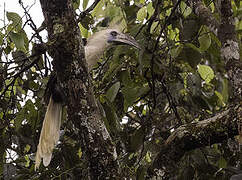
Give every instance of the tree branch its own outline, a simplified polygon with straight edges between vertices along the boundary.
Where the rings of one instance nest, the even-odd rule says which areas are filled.
[[[198,122],[194,123],[190,123],[179,127],[170,135],[165,144],[155,159],[153,163],[148,172],[150,176],[153,176],[159,172],[164,171],[167,176],[172,175],[177,168],[173,166],[183,157],[183,155],[187,152],[194,149],[202,147],[211,145],[215,143],[220,143],[229,138],[233,138],[236,135],[238,135],[237,125],[238,115],[236,112],[242,107],[238,106],[232,109],[232,107],[208,119]]]

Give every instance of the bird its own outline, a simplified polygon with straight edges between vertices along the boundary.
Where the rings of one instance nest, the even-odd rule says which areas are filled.
[[[58,94],[59,90],[51,84],[55,84],[56,79],[52,78],[47,85],[50,84],[52,89],[47,108],[42,127],[40,135],[39,142],[35,158],[35,170],[39,169],[42,160],[43,158],[43,164],[46,168],[50,164],[53,150],[55,146],[59,140],[61,123],[63,103],[62,101],[61,95]],[[135,39],[131,36],[127,34],[122,33],[119,28],[107,28],[105,29],[94,33],[91,37],[87,39],[86,45],[84,46],[86,62],[87,62],[88,69],[89,73],[94,67],[103,54],[105,50],[112,46],[123,45],[127,45],[132,46],[138,49],[141,49],[140,46]]]

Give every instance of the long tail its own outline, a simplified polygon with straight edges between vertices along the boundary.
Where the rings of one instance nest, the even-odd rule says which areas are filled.
[[[36,171],[39,167],[41,162],[42,157],[44,166],[48,166],[51,160],[52,154],[54,147],[58,141],[59,140],[60,132],[61,119],[62,111],[62,104],[58,102],[58,103],[53,100],[51,95],[45,116],[41,132],[38,146],[35,161],[35,169]]]

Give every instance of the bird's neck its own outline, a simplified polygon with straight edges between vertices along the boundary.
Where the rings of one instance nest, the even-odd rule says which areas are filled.
[[[87,62],[89,71],[90,70],[97,64],[97,63],[100,58],[103,54],[106,49],[108,48],[109,44],[107,41],[106,36],[103,31],[101,31],[96,33],[87,40],[87,45],[85,47],[85,55]]]
[[[102,43],[98,44],[94,45],[95,44],[90,44],[86,46],[85,47],[85,55],[88,66],[89,71],[90,70],[96,65],[98,61],[101,57],[103,54],[105,50],[108,46],[105,42],[105,44],[100,44]]]

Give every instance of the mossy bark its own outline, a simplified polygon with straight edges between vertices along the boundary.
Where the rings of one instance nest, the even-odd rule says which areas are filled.
[[[112,142],[103,122],[94,97],[92,91],[92,84],[89,77],[84,56],[84,49],[81,43],[81,36],[75,12],[72,6],[72,0],[40,0],[47,27],[48,35],[48,52],[53,59],[53,68],[57,75],[57,83],[64,95],[64,102],[67,106],[68,121],[72,121],[78,131],[80,139],[80,144],[82,145],[83,157],[88,163],[89,175],[89,179],[105,179],[103,178],[119,179],[119,169],[115,147]]]

